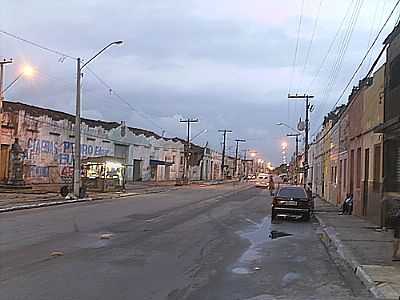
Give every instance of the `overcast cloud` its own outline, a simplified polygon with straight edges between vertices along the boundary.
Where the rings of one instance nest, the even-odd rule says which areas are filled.
[[[193,127],[193,133],[209,129],[195,141],[202,144],[208,143],[219,150],[221,137],[216,130],[225,128],[234,130],[229,139],[242,138],[249,140],[244,147],[254,149],[276,164],[280,162],[280,145],[288,131],[273,124],[284,121],[294,127],[304,111],[302,103],[288,103],[287,91],[314,93],[316,109],[312,116],[312,128],[316,129],[341,92],[378,29],[394,5],[395,0],[365,0],[340,72],[332,91],[326,99],[321,98],[338,51],[338,43],[333,49],[326,64],[311,90],[306,90],[315,75],[345,12],[351,0],[323,0],[319,21],[308,64],[304,72],[304,63],[320,0],[306,0],[300,36],[297,66],[293,71],[293,59],[297,36],[301,0],[137,0],[131,1],[79,0],[63,1],[41,0],[4,0],[0,9],[0,29],[13,33],[76,57],[88,58],[110,41],[123,39],[124,45],[112,48],[89,66],[137,111],[132,110],[105,87],[88,70],[83,77],[83,115],[87,117],[116,121],[126,120],[131,126],[146,128],[160,133],[165,130],[167,136],[185,136],[185,128],[178,122],[181,117],[197,117],[201,121]],[[16,77],[23,63],[32,64],[39,73],[33,80],[21,80],[6,94],[6,98],[74,113],[74,96],[75,62],[50,53],[0,34],[0,59],[12,57],[15,63],[7,68],[7,83]],[[380,50],[381,42],[395,24],[393,19],[374,50],[374,56]],[[356,80],[366,73],[366,66]]]

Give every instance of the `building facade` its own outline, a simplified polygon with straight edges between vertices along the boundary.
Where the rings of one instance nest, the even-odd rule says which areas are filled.
[[[310,151],[313,173],[312,180],[314,192],[333,204],[340,206],[348,194],[353,194],[354,208],[355,214],[369,219],[377,224],[381,223],[382,205],[382,185],[383,135],[374,131],[383,121],[383,108],[384,102],[383,95],[384,89],[385,65],[383,65],[372,76],[360,81],[358,86],[354,87],[346,105],[338,107],[325,117],[322,130],[318,133]]]
[[[12,149],[20,148],[22,164],[21,168],[23,183],[27,185],[38,184],[53,186],[71,183],[74,169],[74,129],[75,117],[70,114],[29,105],[17,102],[4,101],[1,115],[0,154],[0,184],[12,183],[13,166]],[[168,138],[162,137],[153,132],[142,129],[130,127],[123,122],[107,122],[96,120],[82,119],[81,134],[81,155],[82,159],[93,157],[114,157],[122,159],[126,168],[125,177],[126,182],[141,181],[154,181],[175,180],[183,177],[184,165],[185,140],[177,138]],[[221,179],[221,154],[210,149],[191,144],[189,166],[191,180],[214,180]]]

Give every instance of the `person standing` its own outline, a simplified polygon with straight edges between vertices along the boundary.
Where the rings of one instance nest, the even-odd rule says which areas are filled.
[[[275,188],[275,184],[273,178],[273,176],[270,176],[269,178],[268,187],[270,191],[271,197],[273,194],[273,192]]]

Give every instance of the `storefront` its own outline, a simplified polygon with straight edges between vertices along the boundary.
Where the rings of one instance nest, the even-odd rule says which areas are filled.
[[[124,160],[118,158],[106,156],[98,157],[88,158],[82,160],[82,180],[83,184],[88,191],[103,191],[101,192],[123,190],[125,185],[125,171],[126,167],[124,164]]]

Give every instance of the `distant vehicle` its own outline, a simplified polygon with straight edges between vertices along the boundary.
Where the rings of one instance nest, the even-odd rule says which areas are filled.
[[[256,179],[256,175],[252,174],[250,174],[247,176],[247,180],[255,180]]]
[[[259,173],[256,180],[256,187],[264,188],[268,188],[269,184],[269,179],[270,175],[265,173]]]
[[[275,220],[279,217],[290,217],[298,219],[302,218],[306,221],[310,220],[313,204],[313,199],[308,197],[306,190],[302,187],[298,186],[283,186],[279,188],[279,189],[273,199],[271,221]]]
[[[284,183],[288,182],[288,174],[284,173],[282,174],[280,174],[279,177],[282,183]]]

